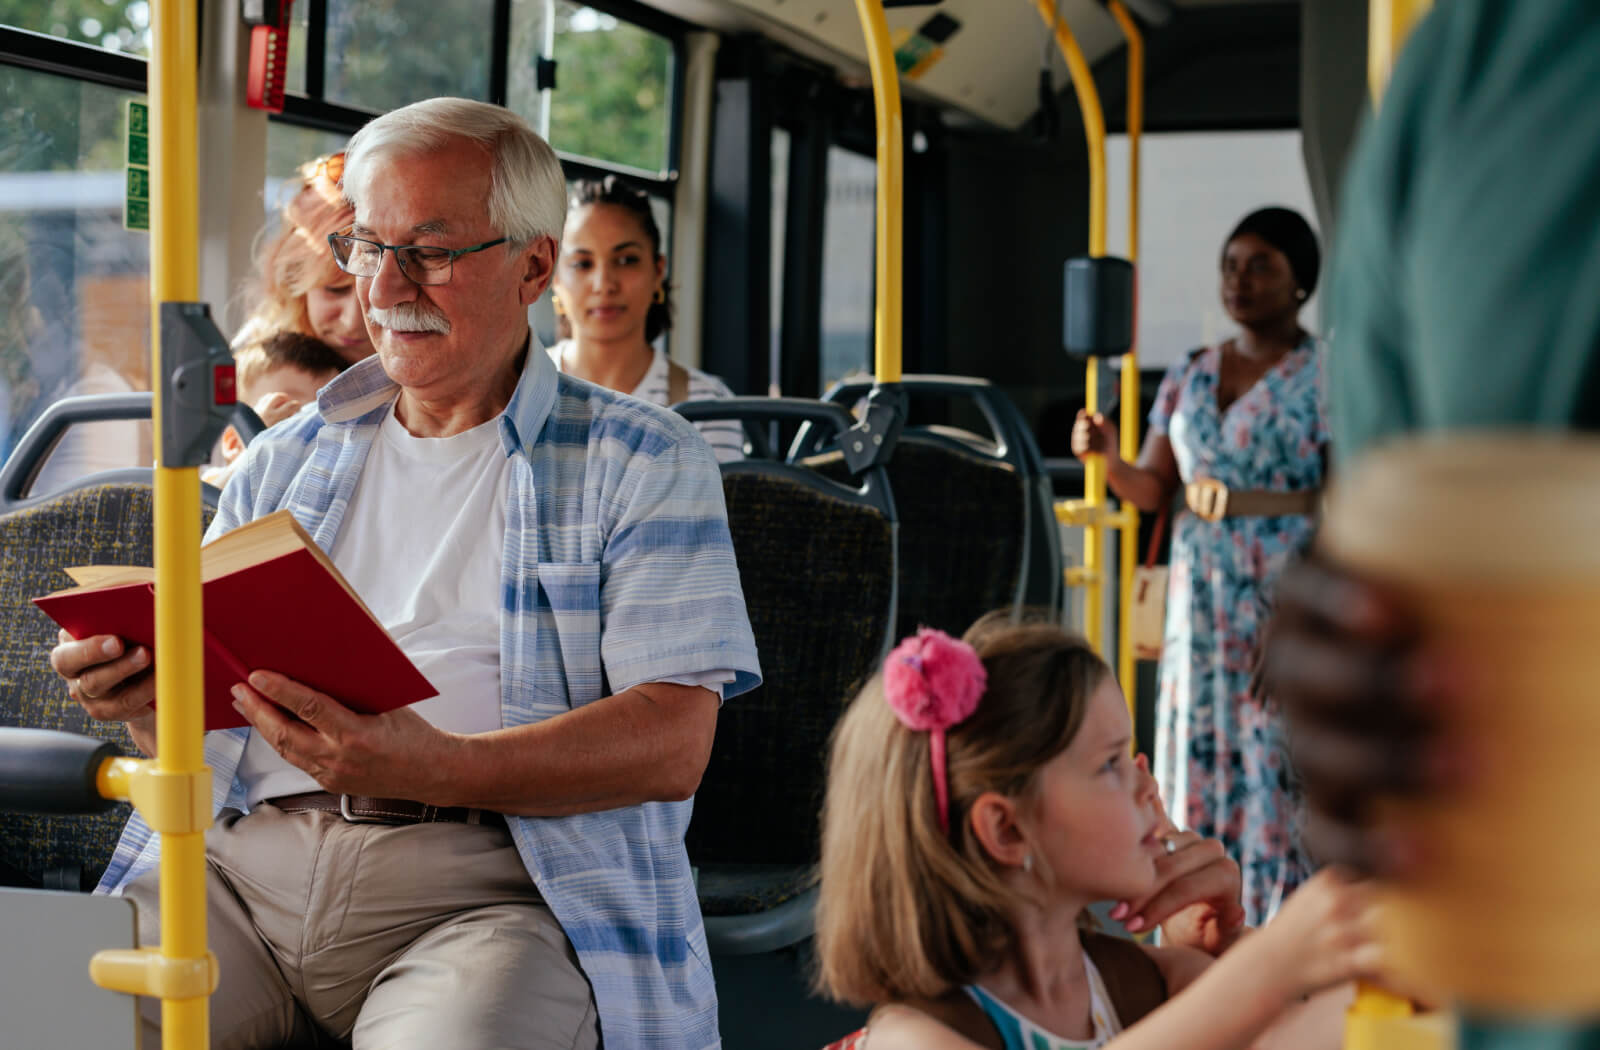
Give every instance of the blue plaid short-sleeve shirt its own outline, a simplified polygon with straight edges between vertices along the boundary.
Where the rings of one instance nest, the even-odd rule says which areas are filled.
[[[507,493],[501,622],[502,722],[509,727],[541,721],[644,682],[716,672],[732,673],[725,699],[759,683],[757,655],[743,600],[716,463],[691,424],[655,406],[558,374],[547,355],[532,344],[521,380],[499,423],[502,445],[514,462]],[[691,801],[643,805],[557,818],[510,818],[511,833],[531,876],[567,935],[594,990],[604,1040],[609,1048],[704,1048],[718,1045],[716,1002],[705,938],[684,844]],[[255,440],[227,488],[207,538],[286,506],[324,550],[332,548],[378,428],[399,390],[371,357],[323,388],[318,403]],[[213,808],[246,809],[236,771],[249,729],[208,733],[205,758],[214,775]],[[116,893],[157,862],[159,837],[135,814],[124,833],[100,889]]]

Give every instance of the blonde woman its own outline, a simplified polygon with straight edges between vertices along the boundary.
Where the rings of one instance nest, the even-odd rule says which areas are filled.
[[[258,249],[257,272],[251,293],[256,305],[235,340],[235,346],[257,345],[278,332],[287,331],[312,336],[328,345],[350,365],[374,352],[354,290],[354,278],[337,268],[326,237],[349,226],[355,214],[340,188],[345,156],[340,152],[305,163],[297,170],[298,188],[282,207],[278,229],[263,241]]]

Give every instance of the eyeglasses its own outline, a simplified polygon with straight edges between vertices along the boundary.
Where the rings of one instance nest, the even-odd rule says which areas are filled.
[[[344,234],[329,234],[327,239],[337,264],[341,270],[354,276],[370,278],[376,276],[381,268],[383,251],[392,252],[401,271],[407,278],[419,285],[442,285],[450,282],[454,262],[458,257],[482,251],[508,241],[503,237],[463,249],[450,249],[432,246],[406,245],[402,246],[388,245]]]

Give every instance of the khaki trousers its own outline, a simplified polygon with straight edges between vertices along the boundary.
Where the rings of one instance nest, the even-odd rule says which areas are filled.
[[[532,883],[505,828],[447,823],[392,826],[348,823],[336,813],[285,813],[264,804],[246,816],[228,809],[207,833],[208,940],[221,965],[220,985],[211,998],[211,1046],[237,1050],[350,1041],[356,1050],[589,1049],[598,1046],[598,1020],[591,990],[570,943]],[[154,871],[132,882],[126,893],[138,907],[141,945],[159,944],[158,885]],[[141,999],[146,1050],[160,1048],[160,1001]]]

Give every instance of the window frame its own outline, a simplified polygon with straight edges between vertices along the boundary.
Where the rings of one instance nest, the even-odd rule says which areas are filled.
[[[0,64],[146,94],[148,90],[147,59],[112,51],[88,44],[10,26],[0,26]]]
[[[657,171],[557,151],[567,177],[599,177],[617,173],[637,183],[653,195],[672,199],[679,178],[687,33],[695,28],[689,23],[633,0],[581,0],[583,5],[666,39],[673,49],[672,75],[668,87],[666,169]],[[285,92],[284,112],[271,118],[307,128],[352,134],[381,112],[328,101],[324,96],[328,0],[308,0],[304,94]],[[507,104],[512,0],[493,0],[489,102],[503,106]]]

